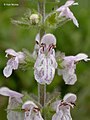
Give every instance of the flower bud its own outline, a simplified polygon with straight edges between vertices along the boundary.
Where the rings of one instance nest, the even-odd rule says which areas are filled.
[[[35,25],[39,23],[39,15],[37,14],[32,14],[30,17],[30,21],[32,25]]]

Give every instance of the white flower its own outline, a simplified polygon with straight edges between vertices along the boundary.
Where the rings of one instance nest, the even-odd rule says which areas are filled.
[[[41,40],[40,50],[39,48],[39,50],[37,59],[35,64],[34,67],[35,68],[34,73],[36,81],[40,83],[41,84],[46,84],[44,83],[49,84],[52,82],[52,81],[54,77],[55,71],[56,67],[57,69],[57,64],[55,58],[55,53],[54,48],[56,44],[56,39],[54,35],[50,34],[47,34],[43,36]]]
[[[55,103],[54,105],[57,105],[53,107],[56,108],[56,113],[53,115],[52,120],[72,120],[72,118],[70,112],[70,107],[72,107],[73,108],[75,104],[75,102],[77,98],[75,94],[69,93],[65,95],[63,99],[63,100],[58,101],[57,104]]]
[[[22,106],[22,108],[25,112],[25,115],[24,120],[43,120],[42,116],[41,115],[40,110],[37,106],[36,104],[31,101],[29,101],[25,102]]]
[[[25,57],[23,52],[16,52],[12,49],[8,49],[4,52],[6,52],[6,56],[7,58],[9,54],[11,57],[8,61],[6,66],[3,71],[3,73],[5,77],[9,77],[12,73],[12,71],[18,69],[19,63],[22,63],[23,62]]]
[[[65,84],[69,84],[72,85],[77,81],[77,77],[75,73],[76,65],[76,63],[82,60],[87,61],[89,60],[87,55],[83,53],[79,53],[81,54],[77,54],[76,56],[68,56],[63,58],[63,62],[61,64],[62,69],[58,69],[58,74],[63,76],[63,78],[65,82]]]
[[[67,18],[73,20],[73,22],[78,28],[79,26],[78,21],[77,20],[69,8],[70,6],[74,5],[78,5],[78,3],[74,3],[74,0],[69,0],[64,4],[66,5],[63,5],[55,11],[60,12],[59,17],[65,16]]]

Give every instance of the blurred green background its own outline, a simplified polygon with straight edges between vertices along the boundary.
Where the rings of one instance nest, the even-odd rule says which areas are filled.
[[[33,93],[37,94],[37,84],[35,80],[34,81],[33,69],[28,70],[30,71],[25,71],[17,70],[13,72],[12,76],[6,79],[3,75],[2,71],[6,64],[7,59],[5,57],[5,51],[7,48],[11,48],[17,50],[15,51],[19,51],[23,49],[21,48],[26,48],[30,51],[32,52],[34,47],[35,41],[35,37],[38,32],[38,30],[33,29],[25,29],[21,27],[16,26],[11,23],[11,18],[17,19],[22,16],[28,8],[37,10],[37,1],[35,0],[0,0],[0,86],[6,86],[10,88],[11,89],[19,91],[28,91],[29,93]],[[59,50],[66,53],[66,55],[75,55],[81,52],[83,52],[89,55],[90,58],[90,0],[77,0],[78,4],[80,5],[75,7],[75,6],[71,7],[71,9],[74,13],[79,22],[80,26],[79,28],[76,28],[71,21],[65,24],[63,27],[55,29],[50,31],[51,32],[56,36],[57,40],[57,49],[55,50]],[[72,111],[73,120],[90,120],[90,62],[86,63],[85,62],[81,62],[77,65],[77,69],[76,71],[78,79],[78,80],[74,86],[69,86],[65,85],[63,80],[61,79],[63,78],[56,75],[52,83],[48,86],[47,85],[47,90],[48,92],[52,92],[56,89],[61,92],[61,97],[62,97],[68,92],[72,92],[77,94],[78,98],[76,104],[76,106]],[[7,104],[7,98],[5,97],[0,96],[0,120],[6,120],[6,111],[5,111]],[[50,12],[55,6],[56,5],[52,3],[46,3],[46,13]],[[12,6],[4,6],[4,3],[18,3],[19,5],[18,7]],[[60,4],[64,4],[65,0],[61,0]],[[51,0],[52,1],[50,2],[54,1],[55,0]],[[49,0],[47,0],[47,1],[51,1]]]

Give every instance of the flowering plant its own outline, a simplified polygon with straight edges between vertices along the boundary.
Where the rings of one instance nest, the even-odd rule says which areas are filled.
[[[88,62],[89,60],[88,55],[84,53],[80,53],[74,56],[64,56],[66,55],[60,52],[60,51],[56,52],[56,46],[57,40],[54,34],[50,33],[51,32],[47,33],[47,29],[56,28],[61,26],[68,21],[72,20],[75,26],[79,27],[79,24],[73,13],[70,9],[70,6],[75,5],[79,5],[73,0],[67,0],[65,4],[58,8],[57,8],[52,12],[47,15],[45,13],[45,0],[38,0],[38,11],[33,13],[31,10],[28,15],[24,18],[20,20],[12,20],[13,23],[20,25],[25,25],[32,28],[38,28],[38,32],[35,38],[35,43],[36,41],[34,48],[33,53],[29,53],[25,48],[22,52],[17,52],[10,48],[5,51],[7,59],[8,58],[9,58],[8,62],[6,64],[5,68],[3,69],[3,73],[6,78],[10,77],[11,73],[12,74],[13,70],[17,70],[18,68],[22,68],[27,69],[27,65],[29,67],[33,67],[34,71],[34,77],[36,81],[38,84],[38,101],[29,95],[24,93],[22,94],[9,89],[9,88],[5,87],[1,87],[0,90],[0,94],[4,96],[8,96],[9,100],[7,108],[7,119],[10,120],[45,120],[49,119],[47,114],[48,110],[50,114],[51,111],[52,117],[51,115],[50,119],[55,120],[72,120],[72,118],[70,112],[70,108],[74,108],[77,97],[74,93],[67,93],[61,101],[60,94],[61,93],[54,94],[48,101],[46,91],[46,85],[50,85],[54,79],[56,72],[60,76],[62,75],[63,81],[64,79],[65,84],[70,85],[74,85],[77,80],[77,77],[75,72],[76,68],[76,64],[82,61]],[[53,108],[53,113],[52,111]]]

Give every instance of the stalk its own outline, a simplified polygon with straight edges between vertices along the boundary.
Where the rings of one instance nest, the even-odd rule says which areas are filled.
[[[40,40],[45,33],[44,25],[45,13],[45,0],[38,0],[38,12],[41,14],[42,18],[42,27],[41,27],[39,32],[40,34]],[[39,103],[42,105],[43,108],[45,106],[46,96],[46,85],[44,85],[38,84],[38,99]],[[44,110],[42,115],[44,119],[45,120],[45,113]]]

